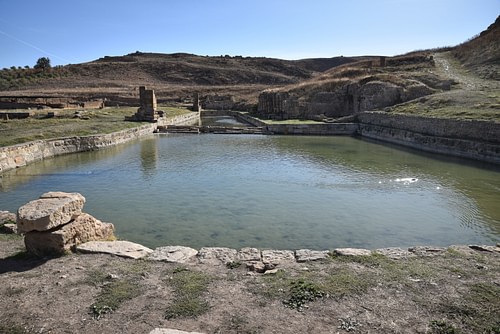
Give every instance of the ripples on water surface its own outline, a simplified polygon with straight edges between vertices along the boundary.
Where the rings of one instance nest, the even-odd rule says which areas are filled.
[[[40,162],[4,174],[1,180],[0,209],[13,211],[44,192],[56,190],[82,193],[87,199],[85,211],[104,221],[114,223],[119,237],[154,247],[162,245],[211,246],[278,248],[297,249],[301,248],[328,249],[336,247],[360,247],[373,248],[395,246],[469,244],[500,242],[500,173],[493,168],[484,168],[409,152],[349,137],[304,137],[237,135],[160,135],[101,151],[65,156]]]

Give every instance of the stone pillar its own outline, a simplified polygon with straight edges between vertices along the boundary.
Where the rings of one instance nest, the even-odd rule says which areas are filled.
[[[157,102],[154,90],[148,89],[144,86],[140,86],[139,89],[140,107],[137,112],[136,115],[137,120],[142,121],[148,121],[153,122],[157,121],[159,115],[157,111]]]
[[[193,98],[193,102],[192,111],[196,112],[200,112],[202,108],[201,109],[201,104],[200,97],[198,92],[195,92]]]

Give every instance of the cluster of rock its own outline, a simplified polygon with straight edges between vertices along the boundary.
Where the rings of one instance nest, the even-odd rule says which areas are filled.
[[[86,199],[80,194],[76,193],[54,192],[49,192],[42,195],[39,199],[31,201],[19,208],[17,215],[17,233],[24,234],[24,240],[27,252],[38,255],[55,254],[63,254],[74,250],[77,245],[90,241],[99,240],[110,240],[114,239],[114,226],[109,223],[104,223],[88,214],[82,212],[83,207]]]
[[[0,211],[0,232],[5,233],[17,233],[17,225],[15,224],[16,220],[16,215],[8,211]]]
[[[272,274],[276,272],[279,267],[286,267],[290,264],[324,260],[332,256],[369,256],[375,254],[386,256],[393,259],[439,255],[445,253],[448,248],[440,247],[417,246],[405,249],[395,247],[372,250],[356,248],[337,248],[333,250],[314,250],[306,249],[294,250],[261,250],[249,247],[238,250],[224,247],[204,247],[199,250],[183,246],[169,246],[159,247],[153,250],[142,245],[127,241],[93,241],[76,246],[77,251],[84,253],[105,253],[135,259],[143,258],[147,260],[192,265],[203,264],[217,266],[225,265],[229,267],[244,265],[250,272]],[[500,253],[500,245],[495,246],[451,246],[451,248],[462,251],[468,250]]]

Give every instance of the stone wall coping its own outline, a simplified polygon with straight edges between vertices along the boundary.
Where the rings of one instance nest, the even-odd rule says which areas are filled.
[[[95,253],[105,253],[123,256],[123,249],[113,254],[113,244],[122,244],[133,245],[135,249],[147,250],[139,256],[133,258],[144,258],[145,260],[194,265],[199,264],[209,264],[217,266],[228,265],[236,263],[244,263],[250,266],[258,262],[262,263],[272,269],[280,265],[325,260],[329,258],[340,257],[373,256],[385,256],[392,259],[400,259],[416,257],[430,257],[445,254],[448,250],[500,253],[500,244],[494,245],[452,245],[448,247],[418,246],[404,248],[396,247],[382,248],[370,250],[362,248],[336,248],[329,250],[313,250],[309,249],[287,250],[261,249],[245,247],[239,250],[225,247],[203,247],[198,250],[190,247],[180,246],[161,246],[154,249],[150,249],[144,246],[126,241],[92,242],[88,245],[102,244],[106,250],[98,249]],[[93,253],[86,244],[82,244],[76,249],[88,253]],[[164,253],[165,257],[159,256]],[[248,253],[253,255],[248,257]]]

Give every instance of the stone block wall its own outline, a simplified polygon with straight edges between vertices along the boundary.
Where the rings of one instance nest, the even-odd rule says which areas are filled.
[[[393,114],[382,112],[365,112],[357,115],[358,122],[362,124],[367,124],[396,129],[406,130],[436,137],[446,137],[450,138],[472,140],[482,142],[500,143],[500,124],[491,122],[481,121],[454,120],[452,119],[440,119],[424,117],[403,115],[401,114]]]
[[[492,163],[500,164],[500,124],[488,122],[474,121],[465,121],[408,116],[404,115],[394,115],[376,112],[362,113],[357,116],[359,123],[358,136],[374,139],[396,144],[424,151],[460,157]]]
[[[355,135],[358,129],[358,124],[354,123],[319,123],[317,124],[269,124],[264,127],[265,132],[274,134],[291,135],[321,135],[325,136],[338,135]]]
[[[154,132],[156,125],[152,124],[148,124],[136,128],[124,130],[109,134],[88,136],[63,138],[48,140],[40,140],[22,144],[4,147],[0,147],[0,172],[24,166],[35,161],[59,155],[80,152],[96,150],[106,147],[126,142]]]

